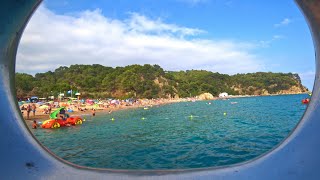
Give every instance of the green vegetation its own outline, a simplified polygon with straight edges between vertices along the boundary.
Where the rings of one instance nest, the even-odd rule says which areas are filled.
[[[18,97],[34,96],[47,97],[51,95],[56,95],[60,92],[65,92],[71,89],[75,92],[81,92],[81,97],[102,98],[110,97],[121,98],[148,98],[185,97],[196,96],[204,92],[208,92],[216,96],[221,92],[225,92],[235,95],[252,95],[307,92],[307,90],[301,83],[300,78],[298,74],[286,73],[256,72],[258,73],[239,74],[231,76],[203,70],[191,70],[175,72],[165,72],[159,65],[132,65],[124,67],[119,67],[113,68],[95,64],[93,65],[72,65],[69,67],[59,67],[54,72],[38,73],[34,76],[23,73],[16,73],[16,88]]]

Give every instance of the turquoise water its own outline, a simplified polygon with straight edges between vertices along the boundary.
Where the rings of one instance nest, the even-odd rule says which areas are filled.
[[[270,150],[285,138],[296,125],[304,113],[306,106],[301,104],[301,100],[307,95],[286,95],[282,96],[253,97],[226,100],[187,102],[152,107],[147,110],[141,108],[118,111],[111,114],[99,114],[94,117],[87,118],[83,125],[66,128],[54,129],[41,129],[33,130],[36,137],[53,152],[62,158],[78,165],[93,167],[123,169],[175,169],[208,167],[226,165],[242,162],[258,156]],[[233,104],[230,102],[238,102]]]

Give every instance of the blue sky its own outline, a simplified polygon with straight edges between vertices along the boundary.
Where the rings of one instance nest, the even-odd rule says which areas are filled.
[[[267,1],[247,0],[137,0],[119,0],[115,1],[107,0],[49,0],[44,2],[34,15],[27,26],[19,47],[17,58],[17,71],[31,74],[48,71],[63,65],[68,66],[72,64],[101,64],[107,66],[123,66],[131,64],[158,64],[167,70],[203,69],[215,72],[231,74],[262,71],[267,72],[289,72],[298,73],[302,79],[305,86],[312,90],[315,70],[314,50],[310,32],[303,16],[293,0],[284,0],[280,1],[272,0]]]

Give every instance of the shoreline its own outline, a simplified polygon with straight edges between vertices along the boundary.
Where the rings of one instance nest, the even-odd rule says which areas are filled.
[[[100,107],[97,108],[92,105],[85,105],[83,108],[87,109],[82,111],[75,109],[74,107],[73,112],[65,112],[71,116],[86,116],[84,115],[92,116],[92,109],[95,109],[95,114],[98,115],[96,114],[110,113],[122,110],[130,109],[134,109],[148,107],[148,108],[154,106],[160,106],[174,103],[183,102],[187,101],[184,99],[182,100],[180,99],[176,100],[167,100],[156,103],[152,103],[144,105],[134,105],[128,106],[124,105],[120,105],[116,107],[110,107],[106,108]],[[32,112],[30,112],[29,119],[27,119],[27,114],[26,110],[21,110],[23,119],[27,122],[28,122],[32,123],[35,119],[38,122],[44,121],[50,119],[49,114],[43,114],[42,110],[41,109],[40,111],[38,106],[37,108],[34,116]],[[53,108],[51,112],[55,111],[58,108]],[[65,101],[61,103],[65,104]]]
[[[106,107],[108,108],[102,107],[94,107],[94,105],[86,105],[83,107],[87,110],[82,111],[78,110],[79,109],[74,108],[73,112],[66,112],[71,116],[92,116],[92,109],[95,109],[95,115],[100,114],[113,112],[121,110],[132,109],[142,108],[146,107],[159,106],[175,103],[193,101],[208,101],[213,100],[211,101],[226,99],[234,99],[238,98],[255,97],[271,96],[286,95],[300,95],[298,94],[273,94],[269,95],[240,95],[224,97],[222,98],[216,97],[212,99],[206,99],[208,100],[203,99],[191,98],[168,99],[162,99],[158,101],[145,100],[149,102],[145,104],[136,104],[128,106],[124,105],[120,105],[116,107]],[[38,106],[34,117],[32,112],[30,112],[29,120],[28,118],[27,120],[26,112],[27,114],[26,110],[21,110],[24,121],[28,124],[32,123],[35,119],[38,122],[44,121],[50,119],[49,114],[43,114],[42,109],[41,111],[39,107]],[[53,108],[51,112],[52,112],[58,108]],[[67,102],[59,102],[64,104]],[[306,94],[304,93],[299,93],[302,94]]]

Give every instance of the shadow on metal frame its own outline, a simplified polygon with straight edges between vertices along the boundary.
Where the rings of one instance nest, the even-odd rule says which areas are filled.
[[[0,117],[0,160],[1,164],[0,173],[0,179],[128,179],[220,179],[269,179],[320,179],[320,173],[319,169],[320,165],[320,130],[319,72],[320,60],[318,55],[320,52],[319,48],[320,36],[320,0],[295,0],[304,14],[309,24],[313,36],[316,54],[316,77],[312,99],[304,115],[294,131],[291,133],[289,137],[271,151],[257,158],[244,163],[218,168],[209,168],[178,170],[123,170],[101,169],[82,167],[67,162],[57,157],[39,143],[33,136],[28,129],[22,118],[16,101],[14,81],[15,77],[15,61],[17,49],[20,38],[27,23],[32,14],[41,2],[41,0],[2,0],[0,4],[0,103],[1,110]]]

